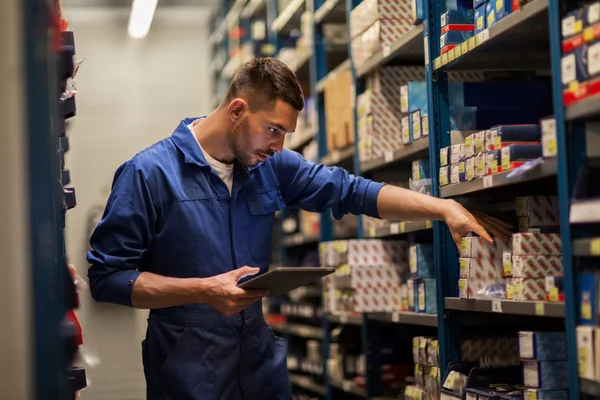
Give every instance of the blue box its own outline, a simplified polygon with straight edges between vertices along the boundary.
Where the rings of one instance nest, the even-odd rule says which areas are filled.
[[[435,274],[434,251],[433,244],[429,243],[412,244],[409,249],[409,262],[411,275],[416,278],[434,278]]]
[[[400,104],[402,113],[406,113],[413,112],[420,109],[424,115],[427,114],[428,104],[428,95],[426,82],[408,82],[407,84],[400,87]]]
[[[569,13],[564,16],[561,22],[561,32],[563,40],[579,34],[582,33],[584,29],[600,22],[600,3],[596,2],[585,7],[580,8]]]
[[[539,121],[540,118],[547,113],[543,110],[528,110],[520,108],[489,108],[468,107],[464,108],[454,108],[450,110],[451,122],[452,129],[465,130],[480,130],[487,129],[492,126],[502,124],[533,124]]]
[[[578,292],[579,316],[579,325],[598,325],[600,321],[598,309],[599,275],[592,273],[580,273],[578,276]]]
[[[473,6],[472,0],[445,0],[445,10],[463,10],[472,9],[472,4]]]
[[[495,8],[496,17],[497,21],[498,21],[510,14],[512,11],[512,0],[489,0],[490,4],[491,2]]]
[[[497,125],[490,128],[490,133],[494,139],[493,145],[493,149],[496,150],[500,149],[508,143],[531,142],[541,142],[541,129],[540,125],[534,124],[529,124],[527,125]]]
[[[551,389],[568,389],[569,385],[569,379],[568,372],[569,370],[567,361],[522,361],[523,381],[524,386],[532,388]]]
[[[486,169],[488,175],[494,174],[501,171],[501,150],[492,150],[487,152],[486,159]]]
[[[423,136],[422,119],[420,110],[416,110],[410,114],[410,134],[412,138],[412,141],[419,139]]]
[[[423,179],[427,179],[431,178],[431,174],[429,160],[416,160],[412,162],[412,179],[417,181]]]
[[[527,359],[541,361],[562,361],[567,359],[566,340],[565,332],[541,332],[523,331],[519,333],[519,357],[522,359]]]
[[[600,56],[600,40],[597,39],[593,41],[584,43],[584,44],[567,54],[563,55],[561,62],[561,76],[564,89],[570,88],[573,82],[585,82],[600,75],[600,62],[597,61]]]
[[[473,0],[473,7],[474,9],[481,8],[479,7],[485,5],[486,1],[487,0]]]
[[[499,21],[495,9],[495,0],[491,0],[486,3],[485,7],[486,9],[485,13],[486,17],[486,28],[488,28],[492,26]]]
[[[424,16],[424,4],[423,0],[413,0],[412,3],[412,20],[414,25],[416,25],[423,22]]]
[[[568,400],[568,390],[551,390],[539,389],[527,388],[524,390],[524,394],[523,398],[529,400]]]
[[[418,285],[418,307],[417,312],[421,313],[432,314],[437,314],[437,300],[436,279],[420,279]]]
[[[475,30],[475,34],[477,34],[484,30],[487,27],[486,22],[486,17],[485,6],[481,6],[474,10],[474,18]]]
[[[443,48],[448,45],[459,45],[473,36],[473,31],[450,31],[443,33],[440,37],[440,48]]]
[[[442,28],[448,25],[474,25],[474,9],[462,9],[460,10],[447,10],[441,14],[440,18],[441,28]]]

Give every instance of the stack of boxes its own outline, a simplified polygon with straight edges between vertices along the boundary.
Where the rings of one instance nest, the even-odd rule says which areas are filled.
[[[506,285],[502,275],[503,271],[502,266],[502,254],[509,249],[509,243],[496,239],[493,244],[489,243],[482,238],[475,236],[466,236],[462,240],[459,263],[460,265],[460,278],[458,284],[460,298],[490,298],[490,290],[496,287]]]
[[[406,292],[407,296],[406,301],[408,304],[408,311],[429,314],[437,314],[437,298],[435,274],[434,251],[432,243],[419,243],[417,244],[412,244],[409,249],[409,255],[410,277],[407,281],[407,287]]]
[[[439,352],[438,339],[419,336],[413,338],[413,352],[415,385],[406,386],[404,398],[416,400],[431,400],[440,398],[440,383]]]
[[[383,157],[386,151],[392,151],[403,147],[402,132],[405,126],[411,129],[410,120],[408,114],[403,119],[402,104],[400,93],[400,87],[405,86],[408,82],[425,80],[425,71],[423,67],[382,67],[367,79],[366,90],[357,97],[357,107],[359,150],[359,157],[362,162]],[[419,121],[418,128],[422,133],[422,122]]]
[[[338,149],[344,148],[354,143],[354,120],[352,98],[354,94],[352,90],[352,76],[350,71],[346,70],[341,72],[327,80],[324,92],[324,103],[326,119],[327,147],[329,152]]]
[[[470,0],[463,2],[458,2],[458,9],[449,9],[440,15],[440,24],[441,28],[440,35],[440,54],[445,54],[473,36],[475,28],[474,21],[474,13],[472,7],[472,2]]]
[[[359,240],[339,241],[322,243],[320,247],[321,265],[337,267],[336,272],[324,280],[324,307],[327,312],[388,312],[401,310],[401,277],[407,273],[408,265],[408,243],[400,241],[386,241],[375,239]]]
[[[421,138],[429,135],[428,112],[428,106],[427,85],[423,80],[418,82],[408,82],[400,87],[400,110],[402,114],[401,127],[401,138],[402,144],[406,145]]]
[[[519,333],[519,356],[521,360],[523,375],[524,399],[538,399],[567,400],[569,380],[565,332],[536,332],[526,331]]]
[[[600,38],[600,2],[595,2],[567,14],[562,20],[562,44],[563,56],[561,62],[561,72],[563,88],[563,101],[566,106],[572,104],[585,98],[600,93]]]

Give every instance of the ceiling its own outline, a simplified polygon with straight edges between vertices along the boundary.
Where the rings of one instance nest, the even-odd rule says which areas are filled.
[[[133,0],[61,0],[61,6],[66,7],[130,7]],[[219,6],[220,2],[219,0],[158,0],[158,7],[206,7],[216,11]]]

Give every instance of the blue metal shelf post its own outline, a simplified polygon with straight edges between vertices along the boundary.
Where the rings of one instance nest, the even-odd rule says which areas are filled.
[[[450,118],[448,102],[447,72],[433,72],[433,60],[439,56],[439,48],[440,16],[445,9],[443,0],[429,0],[424,3],[424,31],[426,47],[426,77],[428,92],[428,106],[431,115],[429,119],[430,128],[429,147],[429,153],[432,182],[432,195],[439,198],[439,187],[438,172],[440,167],[439,150],[450,145]],[[443,378],[448,362],[455,362],[460,360],[460,317],[457,311],[444,310],[444,297],[449,296],[454,296],[458,279],[457,251],[447,226],[439,221],[434,221],[433,226],[437,289],[438,313],[438,336],[440,356],[440,371]]]

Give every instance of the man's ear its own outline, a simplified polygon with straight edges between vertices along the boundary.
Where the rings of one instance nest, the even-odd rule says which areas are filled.
[[[245,113],[249,112],[249,107],[246,101],[240,98],[236,98],[230,102],[228,108],[228,112],[230,119],[234,122],[243,117]]]

